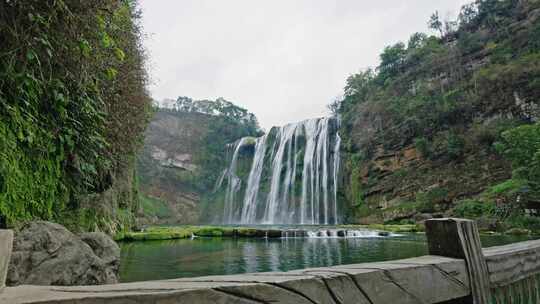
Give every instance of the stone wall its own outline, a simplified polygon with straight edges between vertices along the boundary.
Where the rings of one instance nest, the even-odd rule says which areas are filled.
[[[248,304],[277,303],[319,304],[350,303],[364,304],[377,303],[437,303],[465,297],[470,294],[467,270],[463,260],[431,256],[388,262],[337,266],[333,267],[306,269],[287,272],[261,273],[225,276],[216,276],[95,286],[57,287],[24,286],[9,288],[0,296],[0,303],[21,304],[69,303],[74,304],[106,303],[110,304],[131,303],[173,303],[177,304],[242,303]]]
[[[13,232],[9,230],[0,230],[0,293],[5,286],[6,279],[13,243]]]

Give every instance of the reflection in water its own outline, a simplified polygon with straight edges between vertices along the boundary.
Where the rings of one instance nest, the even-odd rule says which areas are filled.
[[[203,238],[166,241],[157,241],[121,243],[122,251],[121,278],[122,282],[201,276],[273,271],[286,271],[295,269],[400,259],[428,254],[424,235],[411,234],[389,238],[293,238],[271,239],[235,239]],[[501,236],[497,237],[482,237],[484,247],[525,240],[521,238]]]

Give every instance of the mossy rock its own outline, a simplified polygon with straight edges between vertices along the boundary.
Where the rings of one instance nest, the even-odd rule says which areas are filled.
[[[200,229],[194,232],[194,233],[196,236],[205,237],[220,237],[224,236],[224,232],[223,229],[215,227],[201,227]]]
[[[505,232],[505,234],[510,235],[527,235],[531,234],[531,230],[522,228],[511,228]]]
[[[256,237],[261,235],[260,230],[253,228],[238,228],[234,230],[236,230],[236,234],[235,235],[239,237]]]

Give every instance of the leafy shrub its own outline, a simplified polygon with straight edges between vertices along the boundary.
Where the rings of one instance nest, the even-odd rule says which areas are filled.
[[[519,228],[532,230],[538,232],[540,232],[540,217],[523,215],[513,215],[515,216],[510,216],[505,222],[507,225],[513,228]]]
[[[529,186],[533,191],[532,196],[540,196],[540,122],[532,125],[524,125],[507,131],[502,134],[502,141],[497,144],[497,149],[502,155],[511,160],[514,171],[513,175],[516,180],[526,180]]]
[[[415,148],[419,151],[422,156],[427,158],[431,156],[431,149],[429,141],[426,138],[423,137],[415,139],[414,144],[415,144]]]
[[[419,212],[433,212],[437,211],[437,205],[446,202],[448,194],[448,189],[439,187],[437,187],[424,192],[420,192],[416,194],[416,201],[418,205]]]
[[[451,133],[447,138],[447,142],[446,151],[447,155],[452,159],[457,159],[463,155],[465,146],[465,142],[463,138],[460,136],[453,133]]]
[[[485,43],[485,42],[481,33],[475,32],[476,33],[463,32],[460,37],[458,41],[458,46],[461,51],[465,54],[469,54],[480,50],[484,47]]]
[[[481,201],[473,200],[465,200],[458,202],[454,209],[454,215],[459,217],[468,218],[476,218],[480,217],[484,215],[489,215],[493,214],[495,206],[491,203],[486,203]]]

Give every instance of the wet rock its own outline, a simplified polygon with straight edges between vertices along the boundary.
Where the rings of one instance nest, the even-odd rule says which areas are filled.
[[[270,238],[280,238],[282,234],[282,231],[280,230],[274,230],[272,229],[267,231],[267,237]]]
[[[385,236],[383,237],[390,236],[390,232],[385,231],[382,231],[378,232],[379,237],[380,236]]]
[[[528,235],[532,232],[531,231],[527,229],[517,228],[513,228],[506,231],[505,234],[514,235]]]
[[[337,236],[340,237],[346,237],[347,233],[345,230],[338,230],[337,232]]]
[[[300,237],[304,238],[308,236],[308,234],[306,230],[299,230],[295,231],[295,237]]]
[[[502,229],[501,225],[498,219],[493,218],[489,218],[481,217],[483,218],[479,218],[476,220],[478,229],[484,231],[498,231]]]
[[[63,226],[48,222],[41,221],[28,223],[15,233],[15,237],[12,257],[9,268],[7,284],[11,286],[24,284],[39,285],[88,285],[109,284],[118,283],[118,271],[120,251],[117,245],[106,235],[99,233],[86,234],[80,237],[70,232]]]
[[[420,214],[416,214],[413,218],[415,222],[422,222],[427,220],[430,219],[434,218],[433,214],[427,213],[422,213]]]

